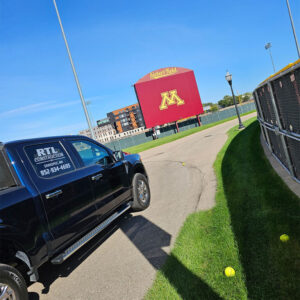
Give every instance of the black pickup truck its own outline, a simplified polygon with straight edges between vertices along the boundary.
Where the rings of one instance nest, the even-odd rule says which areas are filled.
[[[9,299],[24,300],[28,298],[26,282],[38,280],[38,268],[44,263],[50,260],[54,264],[60,264],[127,210],[140,211],[146,209],[150,202],[150,192],[147,173],[139,155],[135,154],[126,154],[121,151],[114,152],[102,145],[86,137],[80,136],[63,136],[59,137],[43,138],[11,142],[4,144],[0,143],[0,299]]]

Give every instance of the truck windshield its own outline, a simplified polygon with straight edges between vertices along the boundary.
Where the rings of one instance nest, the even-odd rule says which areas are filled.
[[[0,151],[0,191],[16,185],[15,181],[12,175],[5,159],[2,151]]]

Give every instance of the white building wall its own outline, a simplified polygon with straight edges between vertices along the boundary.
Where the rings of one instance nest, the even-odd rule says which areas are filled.
[[[145,131],[145,127],[142,127],[125,132],[120,133],[116,133],[115,129],[110,125],[104,125],[106,126],[98,127],[93,127],[94,134],[95,138],[98,142],[103,143],[103,144],[108,143],[113,140],[116,140],[124,138],[130,136],[139,134]],[[79,132],[79,135],[87,136],[87,137],[91,138],[91,135],[89,130],[83,130]]]

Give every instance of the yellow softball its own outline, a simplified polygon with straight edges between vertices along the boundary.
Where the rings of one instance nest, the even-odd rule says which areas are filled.
[[[283,242],[287,242],[289,240],[289,236],[287,234],[283,234],[280,236],[280,240]]]
[[[226,267],[224,272],[227,277],[234,277],[235,275],[235,270],[231,267]]]

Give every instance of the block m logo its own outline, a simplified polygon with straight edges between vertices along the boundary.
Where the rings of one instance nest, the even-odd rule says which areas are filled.
[[[185,104],[184,100],[179,97],[177,93],[177,89],[161,93],[162,101],[159,107],[160,110],[164,110],[168,108],[168,106],[175,104],[178,106]]]

